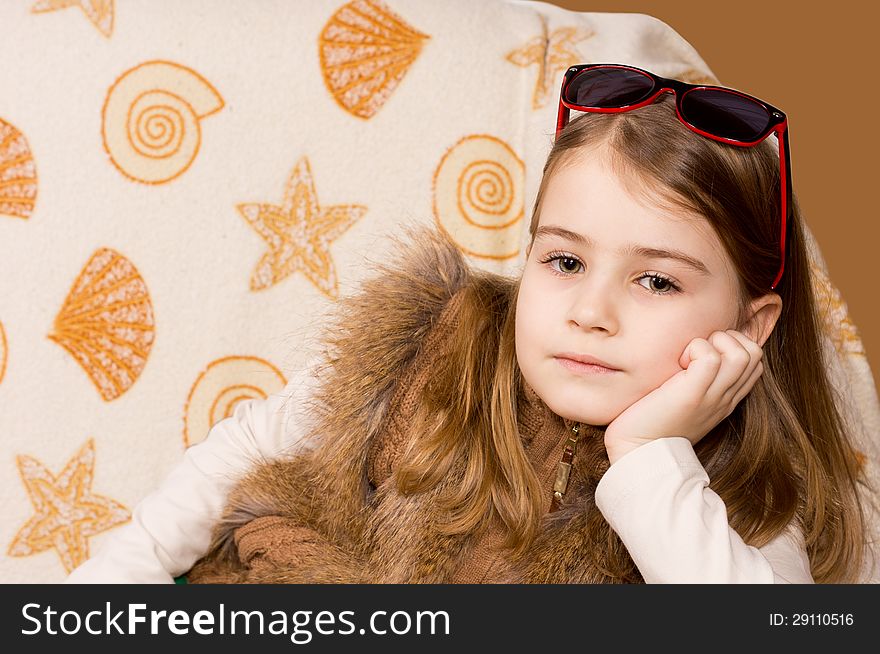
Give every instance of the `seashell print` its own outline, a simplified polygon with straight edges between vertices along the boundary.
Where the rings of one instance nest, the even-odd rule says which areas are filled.
[[[221,420],[232,415],[235,407],[240,401],[250,399],[264,399],[270,394],[282,390],[287,383],[285,377],[275,366],[261,358],[249,356],[229,356],[211,362],[195,381],[189,393],[184,411],[184,446],[188,447],[201,441],[206,437],[211,427]]]
[[[383,106],[421,52],[424,41],[430,38],[409,25],[380,0],[355,0],[342,6],[326,23],[319,37],[320,67],[327,87],[339,105],[354,116],[368,120]]]
[[[224,103],[218,92],[201,76],[189,68],[167,61],[150,61],[131,69],[118,78],[108,92],[102,112],[102,130],[104,146],[114,164],[123,174],[136,181],[148,184],[161,184],[174,179],[187,170],[197,155],[201,140],[200,120],[223,108]]]
[[[54,323],[54,329],[49,338],[59,344],[71,354],[87,373],[105,401],[114,400],[127,391],[139,377],[147,361],[154,339],[154,321],[153,310],[146,284],[133,264],[122,255],[109,248],[102,248],[94,253],[75,281]]]
[[[92,490],[96,458],[94,440],[89,439],[58,475],[54,475],[42,462],[30,456],[20,455],[16,457],[20,476],[33,506],[34,514],[18,532],[9,546],[7,554],[14,557],[31,556],[51,549],[55,550],[68,573],[89,558],[89,540],[92,536],[129,521],[130,511],[120,503],[108,497],[96,494]]]
[[[523,189],[525,181],[525,164],[505,142],[495,137],[486,135],[471,135],[463,138],[444,154],[434,173],[433,184],[433,211],[438,224],[468,254],[488,259],[507,259],[519,254],[524,212]]]
[[[0,119],[0,214],[26,219],[30,217],[33,211],[37,193],[37,178],[34,161],[27,141],[22,133],[10,124]]]
[[[78,6],[97,29],[106,37],[111,37],[113,29],[115,6],[115,0],[39,0],[31,8],[32,13],[43,13]]]
[[[5,374],[7,357],[7,344],[5,332],[2,323],[0,323],[0,382],[1,384]]]

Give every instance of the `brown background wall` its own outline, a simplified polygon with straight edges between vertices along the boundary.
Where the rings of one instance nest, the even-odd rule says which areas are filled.
[[[840,291],[863,342],[876,385],[880,388],[880,265],[878,212],[875,197],[880,187],[876,158],[879,143],[877,121],[879,83],[874,72],[878,45],[877,24],[866,12],[867,2],[842,1],[821,5],[785,0],[775,2],[744,0],[736,2],[700,3],[678,0],[552,0],[552,4],[576,11],[646,13],[663,21],[691,43],[722,83],[761,98],[785,111],[789,118],[793,184],[807,222],[819,244],[832,281]]]

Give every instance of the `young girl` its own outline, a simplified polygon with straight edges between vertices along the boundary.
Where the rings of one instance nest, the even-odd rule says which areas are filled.
[[[789,170],[766,136],[775,127],[787,151],[784,116],[769,106],[763,127],[741,113],[764,104],[727,89],[676,106],[690,86],[627,67],[579,66],[566,73],[558,131],[535,202],[525,266],[518,280],[469,269],[455,245],[440,233],[411,231],[391,252],[399,259],[340,304],[338,319],[322,336],[326,353],[308,364],[277,397],[240,403],[135,510],[131,524],[118,530],[98,555],[70,574],[70,582],[168,582],[185,572],[190,582],[484,583],[845,582],[858,581],[868,558],[860,470],[828,383],[800,213],[788,190]],[[569,106],[588,111],[567,124]]]

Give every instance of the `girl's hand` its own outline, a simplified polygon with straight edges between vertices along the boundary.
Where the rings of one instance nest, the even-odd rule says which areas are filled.
[[[743,334],[735,330],[713,332],[708,339],[696,338],[690,342],[679,359],[682,370],[626,409],[607,426],[604,441],[611,463],[639,446],[659,438],[679,436],[687,438],[694,445],[733,411],[739,402],[746,396],[763,372],[762,350],[759,345]]]

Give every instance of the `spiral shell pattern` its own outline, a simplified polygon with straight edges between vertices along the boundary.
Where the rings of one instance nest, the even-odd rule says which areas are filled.
[[[254,399],[264,399],[270,394],[282,390],[287,382],[280,370],[264,359],[251,356],[228,356],[211,362],[195,381],[189,393],[184,411],[184,429],[183,438],[185,447],[198,443],[206,437],[211,427],[219,421],[232,415],[236,405],[243,400]]]
[[[103,109],[103,134],[104,146],[115,166],[124,174],[133,180],[148,184],[161,184],[174,179],[187,170],[197,155],[201,140],[200,120],[218,111],[225,105],[219,94],[202,76],[190,69],[167,61],[152,61],[140,65],[124,73],[109,90]]]
[[[37,193],[37,178],[34,161],[28,144],[23,134],[10,124],[0,119],[0,214],[26,219],[30,217],[33,211]]]
[[[74,283],[55,321],[53,332],[48,336],[71,354],[87,373],[105,401],[116,399],[132,386],[144,368],[154,340],[154,322],[152,306],[146,284],[132,263],[122,255],[109,248],[102,248],[94,253]]]
[[[355,0],[342,6],[327,22],[319,37],[319,53],[321,70],[327,87],[339,105],[354,116],[368,120],[382,107],[419,55],[426,39],[431,38],[412,27],[380,0]]]
[[[463,138],[444,154],[434,173],[433,194],[433,207],[436,221],[467,254],[490,259],[506,259],[514,257],[519,253],[524,211],[523,190],[525,179],[525,164],[504,141],[489,135],[471,135]]]

